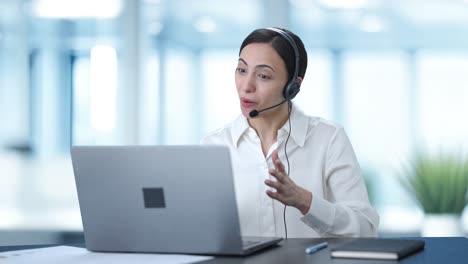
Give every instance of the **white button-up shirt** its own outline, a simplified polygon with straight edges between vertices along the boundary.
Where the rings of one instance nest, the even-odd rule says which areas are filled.
[[[295,208],[287,207],[286,218],[288,237],[324,237],[347,236],[376,236],[379,219],[377,212],[371,207],[361,171],[351,144],[343,128],[321,118],[305,116],[294,104],[291,114],[291,134],[287,147],[287,151],[290,164],[290,178],[298,185],[312,192],[313,196],[309,212],[305,215]],[[274,168],[272,161],[272,152],[278,148],[279,156],[287,171],[287,163],[284,154],[284,146],[289,130],[288,122],[278,131],[277,142],[271,146],[266,157],[263,154],[260,140],[255,130],[250,127],[245,117],[241,114],[234,122],[209,134],[202,140],[202,144],[215,144],[229,146],[233,167],[235,188],[242,236],[284,236],[283,204],[267,196],[265,192],[269,187],[263,183],[265,179],[277,180],[267,172],[269,168]]]

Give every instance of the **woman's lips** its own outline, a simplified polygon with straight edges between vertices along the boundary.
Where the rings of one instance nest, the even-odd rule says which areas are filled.
[[[243,107],[248,108],[252,107],[256,105],[256,102],[252,101],[247,99],[241,98],[241,104]]]

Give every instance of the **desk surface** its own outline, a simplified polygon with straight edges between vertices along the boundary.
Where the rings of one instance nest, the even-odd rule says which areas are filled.
[[[426,242],[424,250],[420,252],[405,258],[399,262],[395,261],[355,260],[343,259],[332,259],[330,256],[330,249],[345,241],[349,241],[349,238],[306,239],[289,239],[281,242],[277,247],[271,248],[247,257],[218,257],[215,259],[201,263],[247,263],[251,264],[264,263],[272,264],[277,263],[333,263],[335,264],[344,263],[348,264],[353,263],[383,263],[387,264],[392,263],[402,263],[406,264],[415,263],[442,263],[446,264],[451,263],[465,263],[468,258],[468,239],[464,237],[451,237],[449,238],[415,238],[424,240]],[[329,241],[329,247],[311,255],[304,254],[305,247],[324,241]],[[29,246],[6,246],[0,247],[0,252],[14,250],[42,247],[50,246],[52,245],[39,245]],[[84,245],[74,245],[78,247]]]

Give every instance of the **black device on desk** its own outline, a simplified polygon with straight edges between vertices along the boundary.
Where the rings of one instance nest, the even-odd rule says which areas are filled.
[[[386,239],[360,238],[344,244],[337,247],[331,251],[331,256],[338,258],[376,259],[393,260],[398,260],[423,249],[424,249],[425,242],[421,240],[393,239]]]

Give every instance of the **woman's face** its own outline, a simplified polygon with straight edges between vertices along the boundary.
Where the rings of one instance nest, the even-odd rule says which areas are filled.
[[[235,75],[236,86],[240,101],[241,111],[245,117],[249,117],[249,113],[253,110],[260,110],[278,103],[283,100],[283,90],[287,81],[287,72],[285,64],[281,57],[269,43],[253,43],[244,47],[240,55]],[[266,115],[272,115],[281,108],[277,108],[263,113]]]

